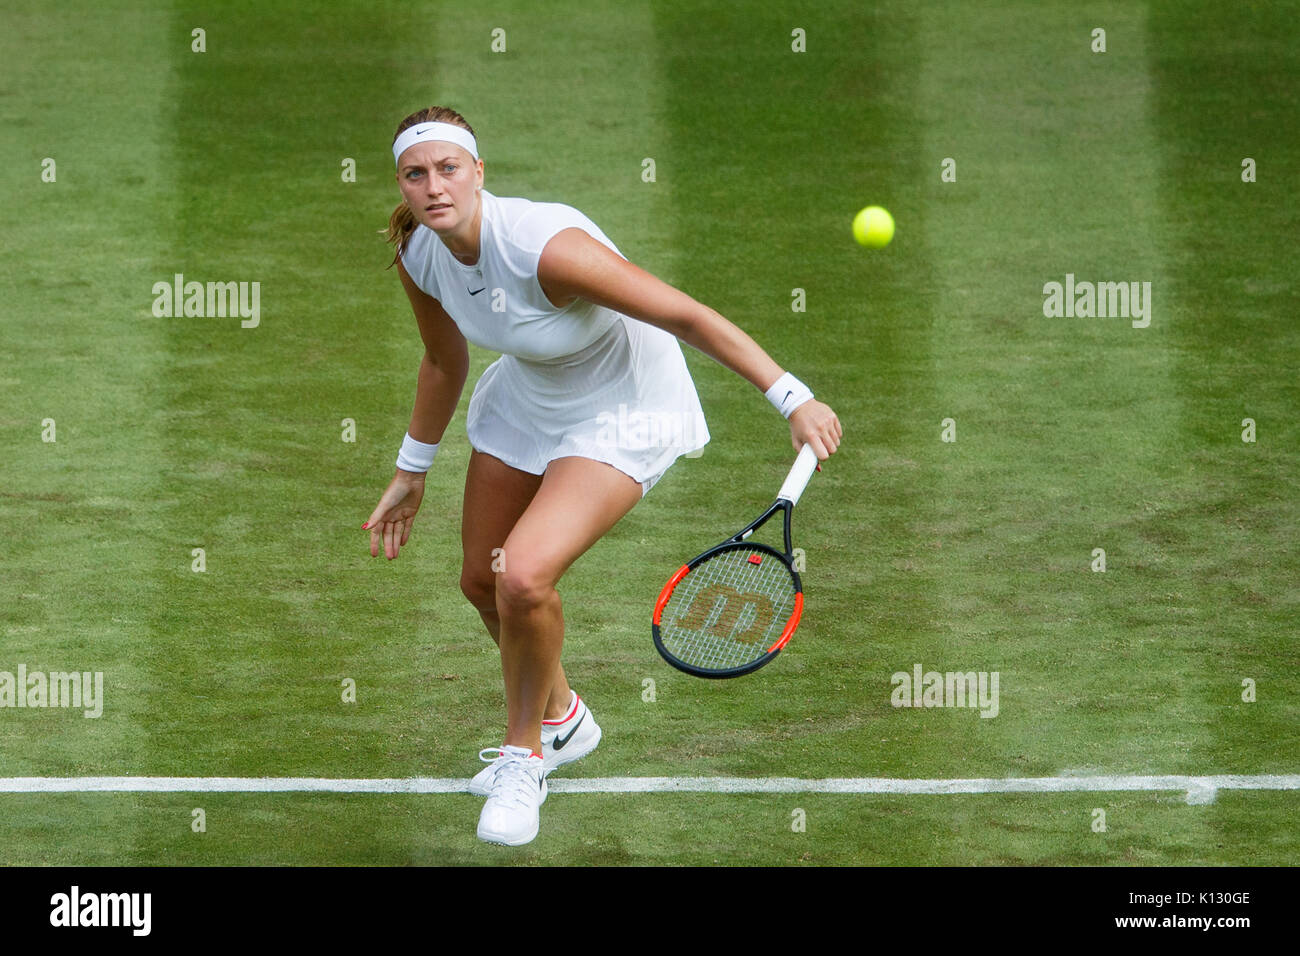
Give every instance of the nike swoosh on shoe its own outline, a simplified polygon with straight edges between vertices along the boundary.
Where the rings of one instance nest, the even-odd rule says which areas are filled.
[[[568,735],[561,737],[557,734],[552,743],[553,750],[557,752],[565,747],[572,738],[587,716],[587,712],[584,712]]]

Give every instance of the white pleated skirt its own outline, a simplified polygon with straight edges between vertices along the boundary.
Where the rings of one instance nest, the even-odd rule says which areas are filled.
[[[677,339],[665,330],[620,315],[610,329],[584,350],[555,362],[535,362],[504,354],[487,368],[474,387],[467,415],[468,437],[472,448],[496,457],[513,467],[539,476],[556,457],[581,456],[610,464],[642,484],[643,497],[679,456],[700,450],[710,439],[700,403]]]

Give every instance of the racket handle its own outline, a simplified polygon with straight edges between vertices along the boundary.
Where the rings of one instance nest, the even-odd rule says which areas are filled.
[[[797,504],[798,500],[818,465],[817,455],[810,444],[805,443],[802,448],[796,461],[788,475],[778,494],[777,498],[790,501],[792,505]]]

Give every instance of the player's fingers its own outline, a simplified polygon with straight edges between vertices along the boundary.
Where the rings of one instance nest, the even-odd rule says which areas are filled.
[[[400,542],[402,546],[406,545],[409,539],[410,531],[412,526],[413,518],[409,516],[403,523],[402,532]]]
[[[834,444],[830,435],[829,423],[822,421],[808,431],[808,443],[812,445],[818,456],[819,461],[824,461],[834,451]]]
[[[376,508],[368,520],[363,524],[362,529],[370,531],[370,552],[372,557],[378,556],[378,547],[380,531],[379,524],[384,510],[382,502]]]
[[[393,540],[394,526],[393,522],[385,522],[384,527],[383,534],[385,555],[388,560],[392,560],[396,556],[393,547]]]

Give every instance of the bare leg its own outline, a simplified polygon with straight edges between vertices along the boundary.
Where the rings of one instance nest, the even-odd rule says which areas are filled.
[[[544,478],[509,466],[496,457],[472,450],[466,478],[462,523],[463,562],[461,580],[462,591],[478,611],[494,643],[500,644],[500,620],[496,604],[496,568],[501,567],[501,552],[493,554],[494,549],[501,549],[515,524],[533,499]],[[548,698],[544,719],[560,719],[567,713],[571,700],[571,692],[562,668],[557,664],[551,692]]]
[[[498,637],[507,695],[508,725],[504,743],[540,750],[541,722],[550,711],[563,640],[563,620],[560,596],[554,587],[567,568],[613,526],[641,497],[641,484],[611,465],[578,456],[551,461],[537,492],[511,530],[504,545],[504,570],[497,574],[496,597],[499,625]]]

